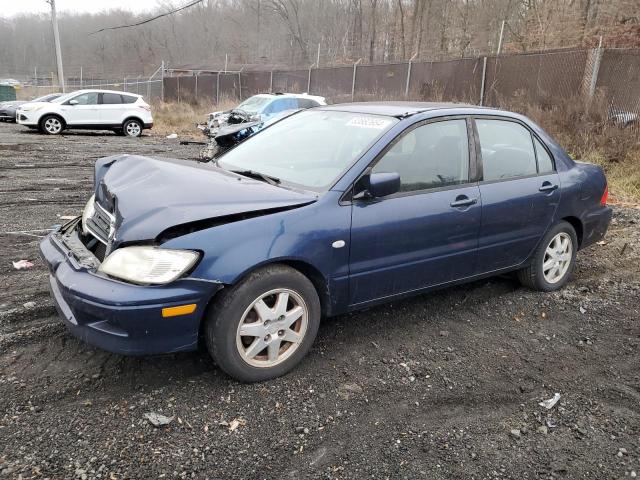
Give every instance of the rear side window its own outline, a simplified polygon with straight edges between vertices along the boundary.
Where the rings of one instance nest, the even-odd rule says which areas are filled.
[[[484,180],[499,180],[537,174],[536,159],[531,134],[526,128],[516,122],[490,119],[476,119],[476,123],[480,141],[482,156]]]
[[[468,182],[469,176],[469,148],[466,121],[461,119],[442,121],[423,125],[412,130],[401,138],[381,159],[373,168],[373,172],[394,172],[399,174],[401,179],[401,191],[414,191],[460,184]]]
[[[102,102],[104,104],[119,104],[123,103],[122,100],[122,96],[119,94],[108,93],[104,93],[103,95]]]
[[[128,95],[122,95],[122,103],[127,104],[132,104],[136,102],[138,98],[139,97],[136,97]]]
[[[539,173],[549,173],[554,171],[554,165],[551,157],[546,149],[537,138],[534,138],[534,143],[538,161],[538,165]]]

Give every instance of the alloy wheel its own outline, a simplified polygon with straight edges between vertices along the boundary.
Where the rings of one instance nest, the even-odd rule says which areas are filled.
[[[128,122],[125,129],[128,136],[135,137],[139,136],[141,132],[141,128],[139,124],[136,122]]]
[[[52,117],[45,120],[44,127],[47,132],[51,134],[59,134],[62,129],[62,124],[60,120],[54,117]]]
[[[238,326],[236,334],[236,345],[241,358],[250,365],[255,367],[268,368],[279,364],[291,356],[300,346],[306,333],[309,321],[309,314],[307,306],[301,296],[292,290],[286,289],[276,289],[268,292],[255,299],[245,311]]]
[[[564,232],[560,232],[552,238],[545,251],[542,268],[543,274],[546,281],[551,284],[557,283],[564,278],[571,264],[573,252],[573,246],[571,236]]]

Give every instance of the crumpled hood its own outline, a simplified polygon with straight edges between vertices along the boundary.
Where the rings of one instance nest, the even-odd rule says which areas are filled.
[[[289,208],[310,203],[316,200],[316,195],[293,191],[260,181],[242,177],[209,164],[203,164],[183,160],[154,158],[131,155],[119,155],[99,159],[95,164],[95,193],[97,203],[116,216],[116,243],[152,240],[169,228],[194,222],[232,215],[281,208]]]

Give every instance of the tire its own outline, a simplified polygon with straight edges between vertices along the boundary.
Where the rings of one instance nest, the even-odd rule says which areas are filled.
[[[545,234],[535,252],[530,264],[517,272],[519,280],[524,286],[537,290],[547,292],[558,290],[565,286],[571,276],[575,263],[578,246],[577,236],[574,228],[567,222],[561,221],[556,224]],[[565,250],[562,246],[568,242],[570,251]],[[549,262],[552,266],[545,268],[545,262]],[[559,241],[563,243],[553,243]]]
[[[308,352],[316,336],[320,321],[321,307],[317,292],[310,280],[297,270],[278,264],[265,267],[250,274],[238,284],[227,291],[223,291],[208,312],[204,331],[207,348],[215,363],[230,376],[242,382],[257,382],[272,379],[285,374],[295,367]],[[286,325],[295,318],[290,327]],[[258,308],[263,312],[262,316],[258,312]],[[263,303],[258,305],[261,298]]]
[[[134,119],[128,119],[123,124],[123,131],[125,136],[132,137],[140,137],[142,133],[143,127],[142,123],[138,120]]]
[[[47,115],[42,118],[39,125],[39,129],[42,133],[50,135],[58,135],[64,130],[65,126],[64,121],[59,116],[55,115]]]

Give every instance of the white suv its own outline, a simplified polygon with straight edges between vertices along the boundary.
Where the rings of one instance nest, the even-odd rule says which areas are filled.
[[[153,120],[150,106],[143,100],[142,96],[119,91],[99,90],[79,90],[62,96],[51,102],[37,102],[25,104],[17,110],[16,117],[18,123],[33,128],[37,128],[43,133],[54,135],[59,134],[66,128],[73,129],[112,130],[119,134],[135,137],[140,136],[143,129],[153,128]]]

